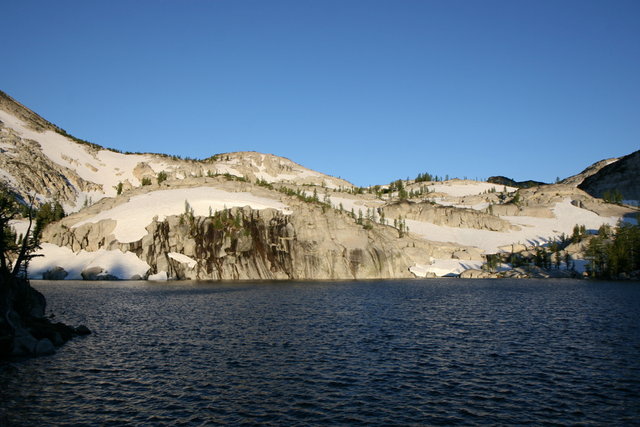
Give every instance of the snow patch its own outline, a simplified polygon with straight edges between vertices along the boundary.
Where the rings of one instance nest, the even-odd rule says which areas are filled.
[[[167,255],[172,259],[184,264],[187,264],[189,268],[193,268],[197,265],[197,261],[183,254],[174,252],[169,252]]]
[[[29,276],[35,279],[42,278],[43,273],[50,271],[57,267],[62,267],[68,274],[65,279],[72,280],[82,280],[81,272],[87,268],[96,267],[101,267],[104,274],[109,274],[123,280],[128,280],[135,276],[144,277],[151,267],[139,258],[132,252],[122,252],[118,250],[109,250],[101,249],[95,252],[89,252],[82,250],[76,254],[69,248],[47,243],[42,243],[42,248],[35,253],[45,256],[33,258],[29,265]]]
[[[168,280],[168,276],[166,271],[160,271],[159,273],[153,274],[148,276],[148,280],[151,281],[166,281]]]
[[[464,261],[452,259],[435,259],[429,264],[417,264],[409,268],[411,272],[418,277],[425,277],[430,273],[432,273],[439,277],[450,276],[458,276],[464,271],[470,269],[481,269],[483,262],[481,261]]]
[[[28,227],[29,227],[29,221],[27,220],[13,220],[9,221],[9,226],[13,229],[16,234],[16,237],[19,237],[21,234],[23,237],[26,235]],[[35,222],[32,226],[33,227],[35,226]]]

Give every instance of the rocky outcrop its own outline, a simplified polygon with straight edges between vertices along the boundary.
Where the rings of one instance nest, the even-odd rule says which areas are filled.
[[[0,359],[14,357],[47,355],[55,352],[55,348],[77,335],[86,335],[92,332],[85,326],[74,328],[59,322],[55,323],[45,317],[46,300],[43,295],[32,287],[26,279],[11,277],[3,277],[4,282],[0,292],[0,353]]]
[[[608,192],[619,192],[624,200],[640,200],[640,186],[637,179],[640,175],[640,150],[639,150],[603,167],[591,176],[586,177],[578,187],[593,196],[601,198]]]
[[[39,144],[35,141],[23,139],[10,129],[4,127],[0,124],[0,170],[13,178],[12,188],[23,200],[27,200],[27,195],[35,193],[49,199],[54,199],[62,203],[75,205],[80,193],[102,191],[101,187],[82,178],[73,170],[61,166],[51,161],[40,149]]]
[[[603,217],[608,217],[617,216],[621,217],[634,214],[635,210],[625,207],[603,202],[602,200],[596,199],[580,189],[567,184],[555,184],[539,187],[518,190],[519,198],[518,203],[507,203],[499,205],[493,205],[486,210],[498,216],[526,216],[542,218],[554,218],[555,216],[553,209],[556,204],[566,200],[570,200],[572,204],[583,209],[589,210]]]
[[[467,269],[461,273],[459,277],[463,279],[480,279],[491,278],[495,278],[498,276],[494,273],[491,273],[483,270],[475,269]]]
[[[405,201],[386,205],[381,209],[387,218],[401,218],[432,223],[438,225],[452,227],[495,231],[502,232],[511,230],[516,228],[508,222],[490,214],[470,209],[440,206],[427,202],[416,202]]]
[[[619,158],[611,158],[609,159],[601,160],[591,165],[578,174],[572,176],[565,179],[560,182],[562,184],[570,185],[575,187],[582,183],[585,179],[597,173],[604,167],[612,163],[616,162]]]

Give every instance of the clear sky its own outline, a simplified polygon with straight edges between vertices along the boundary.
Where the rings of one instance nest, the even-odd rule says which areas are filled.
[[[161,152],[201,158],[222,152],[253,150],[285,156],[305,166],[364,185],[381,184],[399,178],[413,177],[421,172],[471,178],[504,175],[520,180],[531,179],[550,181],[577,173],[596,160],[628,154],[640,148],[640,1],[411,0],[223,0],[4,1],[0,10],[0,89],[77,137],[121,150]]]

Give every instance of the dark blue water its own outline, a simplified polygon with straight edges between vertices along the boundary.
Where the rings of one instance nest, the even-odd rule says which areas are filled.
[[[248,424],[295,425],[574,424],[624,425],[640,424],[640,284],[578,281],[429,280],[409,281],[278,283],[241,284],[112,282],[33,282],[47,297],[51,311],[67,323],[88,325],[95,334],[69,342],[53,356],[12,363],[0,368],[0,409],[14,425],[173,425]]]

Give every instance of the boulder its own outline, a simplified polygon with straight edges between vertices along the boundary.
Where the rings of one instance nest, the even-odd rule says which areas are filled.
[[[55,353],[55,347],[53,343],[47,338],[42,338],[44,339],[39,340],[36,345],[34,350],[34,354],[37,356],[43,355],[47,355]]]
[[[99,280],[98,275],[103,272],[103,268],[96,266],[92,267],[90,267],[83,270],[81,273],[83,280]]]
[[[13,343],[13,347],[11,352],[13,356],[25,356],[34,354],[39,341],[29,334],[27,333],[22,333],[14,337]]]
[[[73,329],[77,335],[87,335],[91,334],[91,332],[87,326],[83,325],[80,325]]]
[[[522,244],[517,243],[515,244],[500,246],[499,248],[501,251],[509,253],[518,253],[523,252],[527,250],[526,246]]]
[[[467,269],[460,274],[460,278],[466,279],[487,278],[495,278],[496,276],[495,274],[481,270],[475,269]]]
[[[480,250],[475,248],[466,248],[459,250],[453,252],[451,257],[454,259],[465,260],[482,260],[482,254]]]
[[[119,277],[106,273],[102,274],[100,274],[97,276],[97,280],[106,281],[116,281],[121,279]]]
[[[67,276],[68,274],[64,268],[58,266],[42,274],[42,278],[45,280],[64,280]]]

